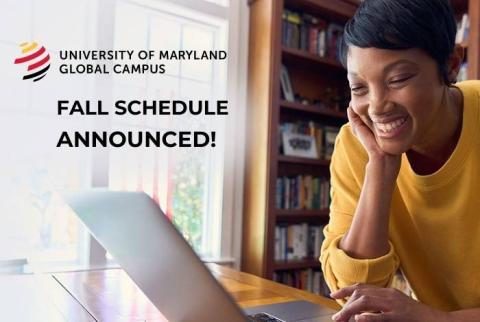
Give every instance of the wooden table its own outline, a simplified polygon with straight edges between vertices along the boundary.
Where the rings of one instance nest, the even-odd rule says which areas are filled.
[[[27,322],[61,322],[65,321],[82,322],[133,322],[137,321],[162,322],[167,321],[161,314],[130,279],[123,270],[119,269],[97,270],[47,274],[39,276],[0,276],[0,311],[5,321]],[[241,307],[245,308],[254,306],[300,300],[305,300],[335,309],[340,307],[333,301],[313,294],[215,264],[207,264],[214,275],[233,297]]]

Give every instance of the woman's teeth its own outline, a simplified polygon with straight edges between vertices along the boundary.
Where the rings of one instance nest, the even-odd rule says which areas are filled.
[[[389,123],[376,123],[377,128],[381,130],[382,132],[386,132],[387,133],[397,128],[403,124],[407,119],[407,117],[405,117]]]

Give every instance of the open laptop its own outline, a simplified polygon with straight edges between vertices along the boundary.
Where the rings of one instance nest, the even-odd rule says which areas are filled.
[[[246,322],[256,321],[313,322],[330,321],[335,311],[306,301],[297,301],[256,307],[242,311],[231,297],[216,280],[211,273],[154,201],[143,192],[115,192],[104,190],[92,190],[88,191],[63,195],[69,205],[97,240],[117,261],[124,270],[149,299],[170,322]]]

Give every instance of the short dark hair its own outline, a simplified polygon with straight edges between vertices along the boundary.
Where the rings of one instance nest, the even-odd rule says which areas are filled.
[[[447,62],[455,47],[455,40],[457,27],[453,10],[448,0],[363,0],[353,17],[347,21],[339,47],[339,57],[345,69],[347,65],[348,47],[351,45],[363,48],[371,47],[396,50],[418,48],[423,50],[436,61],[441,77],[448,86],[456,80],[449,79],[448,74]]]

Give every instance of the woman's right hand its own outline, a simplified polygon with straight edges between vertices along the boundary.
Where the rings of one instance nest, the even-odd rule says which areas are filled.
[[[401,155],[393,155],[387,153],[381,149],[377,142],[374,134],[372,131],[355,112],[351,106],[348,106],[347,113],[348,119],[353,133],[361,143],[365,149],[369,157],[369,163],[367,167],[370,169],[381,171],[381,173],[386,179],[390,179],[394,182],[398,175],[401,163]]]

